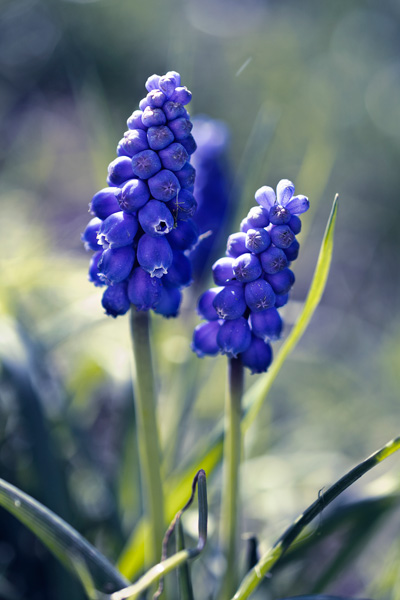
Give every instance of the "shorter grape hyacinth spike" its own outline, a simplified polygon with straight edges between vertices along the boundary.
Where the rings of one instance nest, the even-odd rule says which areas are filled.
[[[252,207],[240,227],[241,231],[230,235],[228,239],[226,256],[216,261],[212,268],[214,281],[217,287],[209,289],[200,296],[197,309],[200,317],[207,321],[195,327],[191,349],[200,357],[222,353],[231,358],[240,358],[242,364],[256,374],[267,371],[273,357],[270,342],[280,339],[283,323],[278,309],[287,303],[295,278],[293,271],[289,268],[298,255],[299,244],[295,237],[301,230],[300,215],[309,209],[309,200],[303,195],[294,196],[294,184],[285,178],[278,183],[276,193],[271,187],[263,186],[254,194],[259,206]]]
[[[117,145],[117,156],[108,167],[107,187],[96,193],[88,207],[94,216],[81,236],[86,249],[96,252],[91,260],[88,278],[96,286],[107,286],[102,299],[102,304],[107,314],[114,317],[125,314],[132,304],[140,311],[152,310],[166,317],[177,316],[181,300],[181,289],[192,282],[192,267],[188,255],[198,241],[198,228],[192,220],[197,204],[193,194],[195,170],[190,163],[191,156],[196,149],[196,143],[191,133],[192,124],[185,106],[191,101],[191,93],[181,85],[180,74],[170,70],[165,76],[153,75],[146,82],[147,95],[139,102],[139,109],[134,111],[127,121],[128,129]]]

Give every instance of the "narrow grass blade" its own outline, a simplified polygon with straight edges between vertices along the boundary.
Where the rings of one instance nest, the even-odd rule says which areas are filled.
[[[143,592],[170,572],[180,567],[189,560],[197,557],[205,547],[207,536],[208,508],[207,500],[206,477],[204,470],[200,470],[196,475],[193,483],[192,494],[189,500],[181,510],[176,515],[167,533],[167,537],[170,531],[173,530],[183,511],[191,504],[194,494],[194,487],[197,482],[199,512],[198,525],[198,531],[199,537],[197,547],[182,550],[157,564],[148,571],[135,583],[108,596],[108,600],[124,600],[129,599],[133,600],[139,597]]]
[[[28,527],[58,559],[78,577],[90,598],[95,597],[95,588],[109,593],[126,585],[127,581],[108,560],[74,529],[58,516],[28,495],[0,478],[0,505]]]
[[[252,570],[247,574],[235,595],[233,600],[244,600],[249,597],[252,593],[261,583],[266,575],[279,560],[307,525],[328,505],[357,480],[374,467],[381,463],[384,459],[391,455],[400,449],[400,437],[397,437],[351,470],[323,493],[321,493],[316,501],[305,510],[283,534],[274,545],[271,549],[266,552]]]
[[[316,267],[309,292],[301,314],[285,343],[283,344],[268,373],[262,376],[249,389],[244,395],[243,399],[245,414],[242,423],[242,429],[244,434],[256,417],[272,384],[289,354],[295,347],[308,325],[322,297],[325,287],[330,268],[333,248],[333,239],[336,221],[338,201],[336,195],[322,242]],[[217,424],[216,429],[207,445],[195,451],[193,461],[185,468],[184,472],[171,477],[166,494],[166,507],[167,517],[171,518],[182,504],[185,492],[193,477],[193,474],[203,467],[209,475],[221,461],[223,446],[223,422]],[[119,559],[118,568],[128,578],[135,576],[142,567],[144,558],[143,551],[145,538],[148,534],[148,523],[141,521],[129,540]]]

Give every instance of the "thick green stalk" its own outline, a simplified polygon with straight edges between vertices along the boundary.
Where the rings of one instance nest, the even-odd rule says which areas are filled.
[[[239,499],[239,471],[241,452],[241,429],[240,425],[242,412],[241,401],[243,393],[243,384],[244,378],[243,367],[240,359],[232,358],[228,362],[228,379],[225,409],[224,473],[223,478],[221,518],[221,547],[226,559],[226,570],[221,595],[221,600],[229,599],[236,588],[237,578],[237,560],[238,540],[237,530]]]
[[[148,312],[138,311],[132,306],[130,319],[136,377],[134,389],[134,393],[141,474],[144,490],[144,506],[146,507],[151,529],[151,547],[145,548],[146,565],[154,564],[159,561],[161,554],[165,525],[164,502],[160,463],[160,449],[156,415],[156,405],[153,367],[150,340],[150,327],[149,316]]]

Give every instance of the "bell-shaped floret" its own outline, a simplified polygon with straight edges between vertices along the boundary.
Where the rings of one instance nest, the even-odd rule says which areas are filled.
[[[243,365],[250,369],[252,374],[266,372],[271,364],[273,356],[271,346],[255,336],[252,336],[251,342],[247,350],[240,354],[240,358]]]
[[[170,232],[174,226],[174,218],[166,204],[157,200],[151,200],[146,203],[144,207],[139,210],[138,217],[141,226],[146,233],[152,236],[161,236]]]
[[[220,348],[221,352],[229,357],[234,358],[246,350],[250,346],[251,340],[251,332],[248,323],[244,317],[237,318],[239,319],[225,321],[219,329],[217,336],[217,342]]]
[[[137,250],[137,259],[140,265],[146,271],[153,277],[161,277],[168,272],[169,267],[171,266],[173,257],[172,250],[165,236],[153,237],[145,233],[139,240]]]
[[[103,252],[98,264],[99,276],[106,284],[123,282],[129,275],[133,266],[135,258],[135,252],[132,246],[125,246],[117,248],[108,248]]]
[[[137,267],[133,271],[129,280],[128,287],[128,296],[131,303],[135,306],[137,310],[146,311],[155,308],[161,297],[162,285],[160,279],[153,277],[141,267]]]
[[[115,283],[107,288],[104,293],[102,299],[102,305],[105,310],[106,314],[115,318],[115,317],[126,314],[130,307],[130,303],[127,292],[127,283],[125,282]]]
[[[213,356],[218,355],[220,348],[217,342],[217,337],[220,327],[219,321],[211,321],[209,322],[200,324],[194,329],[193,340],[191,346],[192,350],[201,358],[206,355]]]
[[[261,312],[251,312],[249,319],[249,323],[253,334],[265,341],[274,341],[279,339],[281,335],[283,324],[282,319],[275,306]]]
[[[138,229],[138,222],[136,216],[120,211],[111,215],[104,220],[98,234],[98,243],[102,245],[105,248],[117,248],[130,245],[132,244]]]

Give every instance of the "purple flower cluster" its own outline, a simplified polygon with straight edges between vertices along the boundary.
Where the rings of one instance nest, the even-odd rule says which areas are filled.
[[[192,218],[197,205],[193,195],[195,170],[190,163],[190,157],[197,147],[191,132],[192,124],[185,106],[191,101],[191,92],[181,85],[180,75],[172,70],[163,76],[153,75],[146,82],[147,94],[127,121],[128,128],[117,147],[117,157],[108,167],[107,187],[96,193],[88,207],[94,216],[81,236],[86,248],[94,251],[89,270],[89,280],[97,286],[107,286],[101,301],[107,313],[115,317],[126,313],[132,303],[139,310],[152,310],[167,317],[177,315],[181,300],[181,288],[190,284],[192,278],[191,263],[186,253],[197,243],[198,229]]]
[[[229,357],[240,357],[243,365],[251,369],[252,374],[267,371],[272,359],[272,350],[269,342],[279,339],[282,329],[282,321],[278,309],[287,303],[290,289],[296,279],[289,266],[298,256],[299,244],[295,237],[301,231],[301,222],[298,215],[308,210],[310,201],[304,196],[294,196],[294,184],[288,180],[280,180],[275,193],[271,187],[263,186],[254,194],[259,206],[252,207],[247,216],[241,223],[240,231],[228,237],[226,256],[216,261],[212,267],[215,286],[203,293],[198,302],[198,314],[208,322],[196,326],[191,347],[199,356],[225,354]]]

